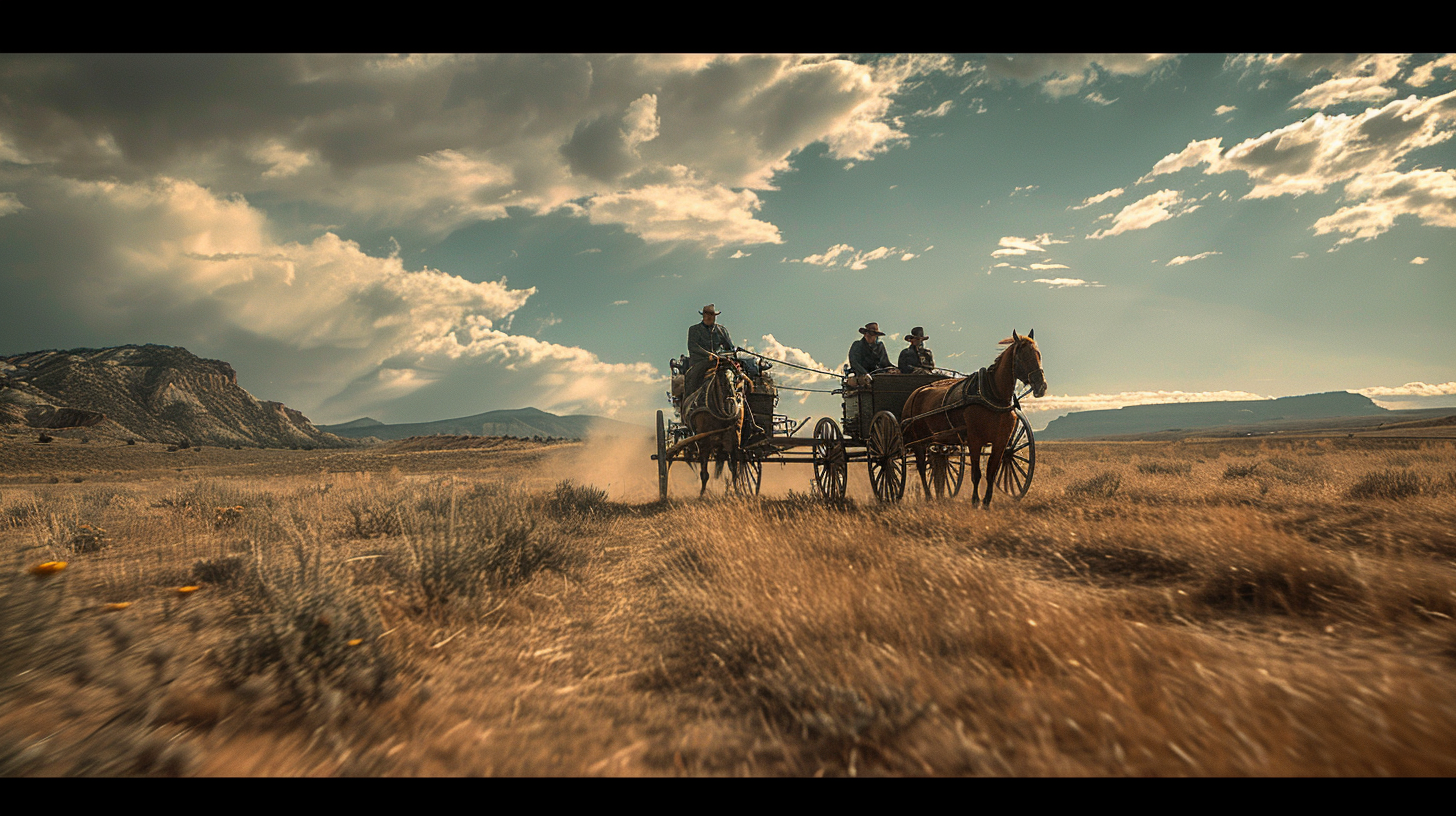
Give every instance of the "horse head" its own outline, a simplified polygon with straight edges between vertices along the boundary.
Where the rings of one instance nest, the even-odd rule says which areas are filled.
[[[1041,354],[1035,341],[1033,328],[1026,336],[1022,337],[1013,330],[1011,338],[1001,341],[1010,344],[1009,352],[1012,356],[1013,370],[1016,378],[1031,386],[1033,396],[1039,398],[1046,394],[1048,387],[1042,366]]]

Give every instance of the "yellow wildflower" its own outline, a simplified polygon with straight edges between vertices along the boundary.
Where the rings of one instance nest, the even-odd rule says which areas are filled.
[[[348,640],[347,645],[351,647],[358,646],[362,644],[363,640],[359,638]]]
[[[185,597],[198,590],[199,586],[190,585],[188,586],[177,587],[176,591],[179,596]]]
[[[32,566],[29,571],[33,575],[40,577],[47,577],[63,571],[67,566],[69,562],[61,561],[48,561]]]
[[[121,611],[131,606],[134,602],[116,602],[105,604],[104,608],[109,611]]]

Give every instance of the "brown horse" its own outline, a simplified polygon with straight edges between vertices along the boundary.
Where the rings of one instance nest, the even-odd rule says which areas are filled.
[[[736,484],[738,470],[737,451],[744,418],[745,393],[752,388],[752,383],[735,362],[728,358],[713,354],[713,366],[705,373],[704,384],[693,393],[684,398],[681,411],[684,423],[691,429],[693,436],[703,437],[693,443],[695,455],[689,457],[700,462],[701,484],[700,496],[706,493],[709,457],[716,459],[715,476],[721,475],[723,464],[727,461]]]
[[[903,415],[912,420],[903,431],[908,445],[915,453],[917,467],[925,485],[926,456],[931,444],[961,444],[969,447],[971,457],[972,505],[979,500],[980,452],[985,443],[991,444],[983,508],[989,507],[994,484],[1002,466],[1003,455],[1015,426],[1015,417],[1011,410],[1017,379],[1032,385],[1034,397],[1043,397],[1047,389],[1039,349],[1034,340],[1034,330],[1022,338],[1013,329],[1012,336],[999,342],[1005,346],[992,365],[980,372],[979,392],[967,393],[969,387],[976,384],[968,378],[947,379],[929,384],[913,392],[904,404]],[[957,407],[919,419],[914,418],[949,405]]]

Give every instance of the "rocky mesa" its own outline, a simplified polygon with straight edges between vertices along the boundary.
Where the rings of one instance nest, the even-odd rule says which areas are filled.
[[[87,427],[104,436],[157,442],[268,447],[346,447],[357,443],[317,429],[302,413],[277,402],[258,400],[237,384],[236,371],[224,361],[200,358],[183,348],[148,344],[97,349],[47,350],[0,357],[0,426],[45,429]]]

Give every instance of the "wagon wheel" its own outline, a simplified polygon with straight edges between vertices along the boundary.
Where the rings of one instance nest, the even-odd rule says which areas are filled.
[[[1015,414],[1016,423],[1007,446],[1004,452],[997,480],[998,486],[1002,492],[1014,499],[1022,499],[1028,490],[1032,480],[1035,464],[1034,438],[1030,427],[1021,411],[1017,410]]]
[[[656,416],[656,456],[658,469],[660,501],[666,501],[668,493],[668,477],[669,465],[666,455],[666,436],[663,411],[659,410]]]
[[[873,415],[866,441],[867,457],[871,486],[877,498],[883,502],[897,502],[902,498],[905,486],[906,464],[904,439],[898,422],[894,415],[886,410]]]
[[[965,446],[931,445],[928,451],[929,465],[926,473],[922,475],[922,484],[928,497],[933,494],[937,498],[953,498],[958,494],[964,475],[966,451]]]
[[[755,496],[759,494],[761,484],[762,468],[762,461],[753,455],[738,452],[739,460],[733,474],[732,490],[738,495],[745,497]]]
[[[847,457],[841,430],[833,419],[826,417],[817,422],[814,432],[813,462],[815,486],[820,496],[826,499],[840,499],[845,496],[847,484]]]

